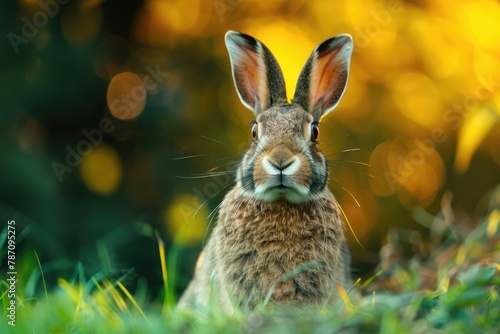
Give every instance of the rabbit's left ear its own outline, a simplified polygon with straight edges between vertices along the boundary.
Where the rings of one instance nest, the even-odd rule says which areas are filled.
[[[253,111],[255,115],[275,105],[286,102],[286,93],[285,84],[281,69],[278,64],[275,58],[265,45],[251,36],[233,31],[227,31],[225,38],[226,46],[230,57],[233,79],[240,99],[245,106]]]
[[[353,49],[353,41],[350,35],[342,34],[325,41],[315,48],[300,73],[296,88],[294,97],[292,101],[300,105],[307,111],[311,113],[316,121],[336,107],[340,101],[345,91],[348,79],[350,60]]]

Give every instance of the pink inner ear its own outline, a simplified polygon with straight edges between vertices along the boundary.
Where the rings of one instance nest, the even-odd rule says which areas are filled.
[[[339,76],[341,75],[342,65],[336,56],[340,50],[339,48],[323,56],[319,56],[311,72],[310,89],[310,96],[311,106],[316,106],[317,103],[321,101],[322,105],[322,110],[329,109],[328,105],[332,103],[333,96],[336,92],[336,89],[339,85]]]
[[[236,74],[237,85],[240,89],[240,93],[245,101],[250,107],[254,107],[256,97],[260,95],[259,89],[261,88],[262,82],[262,75],[260,67],[262,66],[256,53],[243,47],[240,47],[239,59],[236,65],[237,69]]]

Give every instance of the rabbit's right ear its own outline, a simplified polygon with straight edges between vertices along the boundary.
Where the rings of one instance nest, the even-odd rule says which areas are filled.
[[[285,84],[281,70],[275,58],[265,45],[251,36],[245,34],[232,31],[228,31],[225,36],[225,42],[229,54],[234,82],[240,99],[245,106],[254,112],[255,115],[277,104],[287,102]]]
[[[306,63],[299,76],[294,97],[292,101],[300,105],[306,110],[311,113],[316,121],[336,107],[340,101],[344,93],[346,87],[349,74],[350,59],[353,49],[353,41],[350,35],[342,34],[325,41],[315,48]]]

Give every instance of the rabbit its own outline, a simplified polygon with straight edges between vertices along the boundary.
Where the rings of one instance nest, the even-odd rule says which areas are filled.
[[[318,148],[320,119],[336,107],[344,94],[348,80],[350,61],[353,49],[353,41],[350,35],[344,34],[328,39],[315,48],[301,71],[292,102],[288,103],[283,75],[275,57],[261,41],[243,33],[228,31],[225,36],[225,42],[229,55],[234,83],[241,102],[256,115],[251,132],[253,140],[238,166],[235,186],[227,193],[221,204],[216,225],[198,261],[195,275],[179,302],[178,306],[205,310],[215,304],[227,312],[255,310],[265,300],[272,305],[287,305],[292,307],[329,305],[340,300],[339,290],[350,288],[350,254],[345,236],[340,207],[327,186],[328,176],[327,160]]]

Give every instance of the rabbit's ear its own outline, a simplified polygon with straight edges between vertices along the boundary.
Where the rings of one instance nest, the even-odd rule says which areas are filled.
[[[286,102],[286,90],[282,72],[276,60],[269,50],[264,44],[250,36],[245,34],[232,31],[228,31],[225,36],[225,42],[230,58],[234,83],[240,99],[245,106],[253,111],[256,115],[276,104]]]
[[[315,48],[300,73],[296,88],[294,97],[292,101],[298,104],[311,113],[316,121],[335,108],[343,96],[348,80],[350,60],[353,48],[353,41],[350,35],[342,34],[325,41]]]

